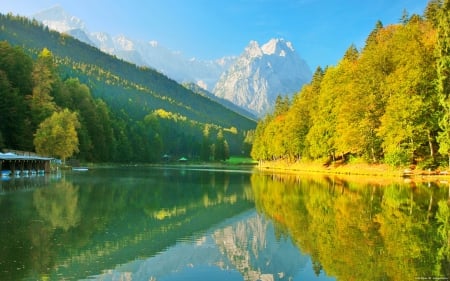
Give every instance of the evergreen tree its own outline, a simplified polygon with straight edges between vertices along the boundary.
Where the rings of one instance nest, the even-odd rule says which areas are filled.
[[[211,147],[210,149],[211,144],[210,137],[210,127],[209,125],[205,125],[204,127],[201,146],[200,159],[203,161],[209,161],[210,159]]]
[[[436,65],[437,75],[436,88],[443,111],[439,124],[442,131],[438,134],[439,152],[444,155],[448,155],[449,161],[449,167],[450,165],[450,0],[444,0],[437,14],[437,40],[436,49],[437,61]]]
[[[53,87],[58,80],[52,54],[48,49],[44,48],[39,55],[34,67],[32,74],[33,85],[33,89],[31,97],[31,108],[33,115],[33,120],[38,123],[39,123],[54,113],[57,107],[51,94]]]
[[[215,141],[214,150],[214,159],[217,160],[224,161],[228,159],[229,157],[229,149],[228,144],[224,137],[223,132],[222,130],[219,130],[217,134],[216,143]]]

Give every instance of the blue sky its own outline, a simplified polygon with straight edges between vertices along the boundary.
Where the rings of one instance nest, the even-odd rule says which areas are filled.
[[[146,41],[155,40],[169,49],[182,52],[184,56],[202,59],[213,59],[231,55],[240,55],[251,39],[261,44],[265,43],[271,38],[283,38],[292,42],[299,55],[307,61],[313,71],[318,66],[335,65],[342,57],[346,49],[353,43],[358,47],[362,47],[367,36],[374,27],[377,20],[381,20],[384,25],[398,23],[405,9],[410,14],[422,14],[429,0],[246,0],[76,0],[0,0],[0,12],[29,16],[39,11],[59,4],[68,12],[84,21],[90,31],[104,31],[113,35],[124,34],[131,38]]]

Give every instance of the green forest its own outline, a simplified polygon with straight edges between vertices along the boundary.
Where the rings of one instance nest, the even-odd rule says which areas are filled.
[[[251,153],[252,157],[261,161],[274,160],[282,160],[293,162],[303,159],[322,161],[327,164],[337,160],[354,161],[364,161],[370,163],[384,163],[395,166],[417,165],[422,168],[435,168],[439,166],[448,166],[450,149],[450,0],[430,0],[423,15],[410,15],[406,12],[400,16],[399,23],[385,26],[379,20],[367,38],[364,47],[359,50],[353,45],[349,47],[337,65],[324,68],[317,68],[310,83],[306,85],[291,99],[279,97],[274,110],[258,123]]]
[[[35,151],[42,155],[57,157],[64,160],[73,157],[81,161],[98,162],[160,162],[166,154],[173,160],[183,157],[205,161],[226,159],[231,155],[249,155],[251,131],[255,128],[257,122],[231,110],[207,97],[197,94],[150,68],[140,67],[106,54],[65,34],[52,31],[36,21],[10,14],[0,16],[0,150]]]

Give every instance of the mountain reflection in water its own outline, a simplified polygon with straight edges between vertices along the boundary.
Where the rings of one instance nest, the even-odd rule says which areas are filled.
[[[0,280],[252,280],[412,280],[423,277],[449,278],[449,248],[450,213],[448,208],[449,186],[435,183],[417,184],[390,183],[386,184],[345,181],[332,177],[285,176],[246,171],[209,170],[182,168],[129,167],[125,168],[92,169],[85,173],[68,172],[55,179],[39,179],[35,182],[13,179],[3,184],[0,199]]]
[[[275,230],[272,224],[254,211],[249,211],[230,219],[229,219],[198,237],[182,241],[153,257],[137,260],[120,266],[95,277],[96,280],[143,280],[292,280],[309,265],[309,257],[301,254],[288,237],[282,238],[276,237]],[[314,278],[314,280],[332,280],[330,279]]]

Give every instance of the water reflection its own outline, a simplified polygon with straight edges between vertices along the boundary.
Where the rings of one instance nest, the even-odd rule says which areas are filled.
[[[414,280],[421,277],[447,278],[449,274],[449,232],[450,228],[449,187],[434,183],[414,184],[346,181],[333,178],[269,175],[231,171],[151,168],[134,167],[121,169],[94,169],[84,173],[67,173],[55,180],[43,180],[43,184],[28,182],[25,188],[15,188],[11,183],[0,196],[0,280],[254,280]]]
[[[304,267],[308,260],[306,256],[302,256],[292,245],[289,239],[277,239],[274,234],[273,226],[262,217],[253,211],[249,211],[226,221],[201,235],[180,242],[154,257],[134,261],[118,267],[94,278],[100,280],[122,280],[127,278],[131,280],[213,280],[251,280],[281,280],[285,276],[287,281],[294,276],[300,268]]]
[[[57,280],[75,280],[99,273],[106,269],[143,257],[152,257],[181,241],[201,233],[218,223],[252,208],[252,194],[248,174],[230,173],[223,172],[187,171],[132,168],[134,169],[100,169],[81,174],[77,173],[65,173],[58,182],[50,182],[45,187],[27,188],[27,192],[7,192],[0,197],[0,210],[5,215],[0,218],[0,238],[2,242],[0,252],[0,280],[36,280],[40,279]]]
[[[364,183],[352,183],[331,178],[313,179],[302,176],[270,176],[252,175],[252,182],[257,209],[274,220],[280,232],[290,236],[301,251],[311,255],[316,272],[324,271],[340,280],[415,280],[419,278],[441,278],[446,281],[450,275],[449,227],[450,221],[448,185],[438,185],[433,183],[415,184],[394,183],[390,184]]]

